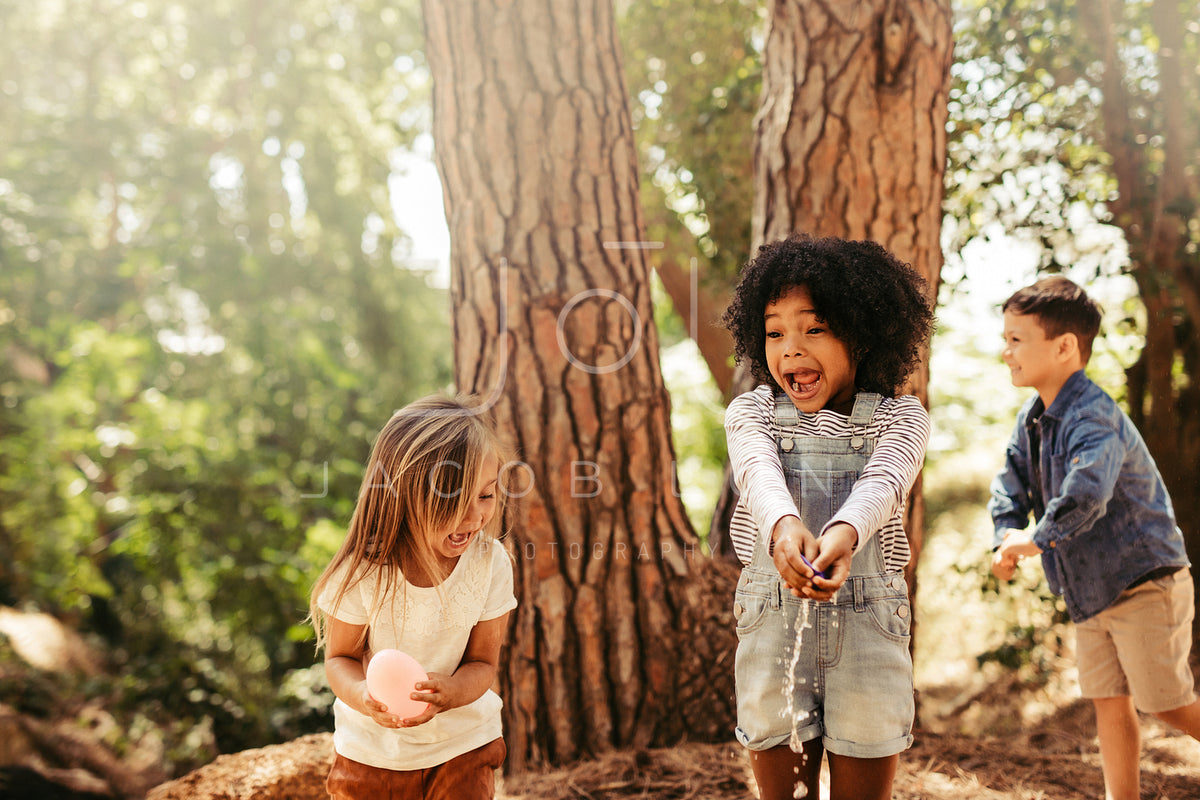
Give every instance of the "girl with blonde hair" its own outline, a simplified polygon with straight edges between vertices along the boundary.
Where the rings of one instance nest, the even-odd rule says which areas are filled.
[[[516,606],[511,558],[488,529],[503,501],[503,447],[474,398],[428,396],[394,413],[374,444],[345,541],[314,586],[310,611],[329,682],[335,694],[335,759],[326,786],[332,798],[393,797],[464,800],[494,797],[494,773],[507,755],[501,729],[501,700],[492,690],[510,611]],[[413,656],[428,672],[428,679],[414,684],[410,698],[429,704],[425,711],[407,719],[393,713],[367,690],[366,670],[373,654],[392,647]]]

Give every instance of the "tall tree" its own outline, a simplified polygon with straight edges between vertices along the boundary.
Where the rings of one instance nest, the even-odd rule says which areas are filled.
[[[665,744],[685,735],[728,735],[732,675],[710,668],[732,646],[731,577],[726,567],[707,567],[674,486],[667,396],[658,364],[657,335],[652,316],[634,140],[610,2],[425,0],[426,54],[434,76],[434,137],[450,230],[456,380],[459,388],[486,396],[502,431],[518,449],[522,462],[509,465],[520,495],[507,516],[520,599],[501,676],[511,767],[562,761],[624,745]]]
[[[950,65],[954,54],[949,0],[859,0],[834,4],[811,0],[774,0],[770,5],[769,27],[765,46],[762,101],[755,122],[755,194],[752,223],[752,248],[797,232],[877,241],[921,272],[928,279],[931,303],[935,303],[942,262],[940,241]],[[915,593],[915,569],[922,543],[924,508],[919,479],[909,501],[907,525],[913,554],[909,569],[910,590]],[[928,360],[911,379],[911,390],[927,403]],[[729,490],[713,522],[723,530],[733,503]]]
[[[1085,225],[1108,223],[1121,229],[1129,259],[1118,267],[1133,276],[1144,313],[1130,313],[1132,325],[1145,335],[1138,359],[1126,367],[1127,386],[1113,388],[1123,396],[1166,481],[1193,563],[1200,563],[1200,196],[1200,82],[1200,5],[1193,0],[1097,0],[1088,3],[1015,0],[999,5],[962,0],[962,68],[958,69],[952,104],[955,126],[951,156],[955,182],[967,187],[953,196],[957,243],[980,234],[981,224],[992,222],[1042,245],[1041,268],[1050,272],[1100,261],[1087,251]]]

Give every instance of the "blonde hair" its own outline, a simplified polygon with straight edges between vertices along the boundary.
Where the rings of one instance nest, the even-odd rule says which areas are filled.
[[[374,444],[345,540],[314,585],[310,601],[310,618],[315,629],[318,650],[327,643],[327,622],[316,602],[336,574],[344,576],[332,603],[335,609],[347,592],[374,569],[379,569],[383,591],[377,594],[377,602],[393,597],[403,575],[416,573],[431,577],[437,586],[445,577],[429,542],[432,532],[455,530],[467,515],[486,460],[493,455],[503,462],[504,448],[474,396],[447,397],[434,394],[413,402],[396,412],[384,426]],[[506,493],[498,486],[497,520]],[[380,610],[371,608],[371,619]]]

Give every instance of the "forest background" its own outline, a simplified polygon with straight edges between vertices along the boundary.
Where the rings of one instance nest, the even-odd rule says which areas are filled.
[[[416,2],[206,4],[166,2],[45,3],[31,11],[2,0],[5,45],[0,62],[0,603],[53,614],[97,644],[106,664],[100,673],[38,670],[0,640],[0,701],[34,717],[103,708],[117,752],[152,750],[171,775],[231,752],[329,728],[329,699],[303,616],[312,580],[340,541],[373,434],[393,408],[451,383],[451,313],[444,273],[424,250],[437,235],[438,186],[425,179],[432,154],[431,80]],[[986,489],[1021,399],[999,361],[998,301],[1041,271],[1065,271],[1098,295],[1108,314],[1091,372],[1139,421],[1173,419],[1182,467],[1164,471],[1177,487],[1196,489],[1196,338],[1189,283],[1197,274],[1197,8],[1176,2],[1178,42],[1166,47],[1153,3],[1123,2],[1108,27],[1119,62],[1125,129],[1114,131],[1112,69],[1075,2],[961,3],[956,4],[940,305],[929,389],[935,427],[925,481],[927,525],[915,650],[919,681],[931,699],[950,684],[953,706],[1014,675],[1032,694],[1066,681],[1064,615],[1034,567],[1003,588],[987,577]],[[764,5],[746,0],[700,4],[661,1],[618,4],[618,23],[639,149],[642,201],[655,266],[719,298],[749,254],[752,120],[761,88]],[[721,420],[729,363],[704,359],[692,335],[703,328],[657,284],[655,306],[681,494],[696,531],[708,532],[725,458]],[[1137,151],[1143,185],[1183,184],[1164,205],[1182,224],[1171,267],[1132,237],[1121,145]],[[1172,353],[1165,391],[1143,392],[1148,328],[1164,314]],[[1164,78],[1163,49],[1185,65],[1178,87]],[[960,629],[961,614],[989,622]]]

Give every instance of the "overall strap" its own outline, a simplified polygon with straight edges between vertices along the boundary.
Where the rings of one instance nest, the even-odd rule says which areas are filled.
[[[861,392],[856,395],[853,409],[848,421],[852,426],[865,427],[869,422],[882,400],[882,396],[877,393]]]
[[[870,421],[882,400],[882,396],[878,393],[866,392],[860,392],[855,395],[854,405],[848,421],[851,426],[865,428]],[[778,427],[796,427],[799,423],[799,411],[787,396],[782,393],[776,393],[774,397],[775,407],[775,422]],[[776,429],[775,434],[778,439],[779,433]]]
[[[775,420],[777,427],[796,427],[799,423],[799,412],[788,396],[781,392],[775,394],[774,398],[775,404]],[[776,429],[776,438],[780,432]]]
[[[852,412],[848,420],[853,432],[849,445],[857,452],[861,451],[865,443],[865,429],[882,399],[878,393],[861,392],[856,395]]]

